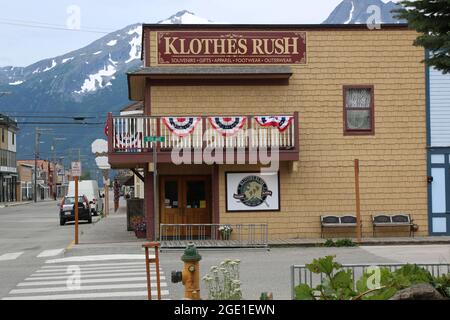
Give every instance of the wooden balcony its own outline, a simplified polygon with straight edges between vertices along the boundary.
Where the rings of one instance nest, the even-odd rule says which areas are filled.
[[[215,129],[209,120],[209,116],[195,117],[200,119],[191,133],[181,137],[170,130],[164,122],[163,117],[145,116],[114,116],[110,113],[108,117],[108,152],[109,162],[112,168],[131,168],[142,167],[153,161],[154,147],[156,150],[158,163],[172,163],[172,151],[182,150],[191,154],[193,164],[195,155],[208,153],[213,155],[219,164],[229,163],[229,154],[225,160],[227,154],[232,153],[237,164],[253,164],[261,160],[260,155],[262,151],[271,156],[273,151],[279,151],[279,161],[299,161],[299,136],[298,113],[283,116],[292,117],[289,126],[283,130],[273,126],[263,126],[256,120],[256,116],[245,116],[245,121],[241,129],[231,136],[223,135]],[[163,142],[149,142],[144,137],[156,137],[163,137]],[[212,164],[205,161],[203,163]]]

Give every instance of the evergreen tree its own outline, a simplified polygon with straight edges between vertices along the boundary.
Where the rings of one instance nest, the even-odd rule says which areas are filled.
[[[398,14],[398,18],[406,19],[410,27],[417,30],[421,35],[415,40],[414,45],[423,47],[429,50],[430,54],[425,61],[428,64],[445,73],[450,73],[450,0],[424,0],[408,1],[404,0],[399,3],[404,7],[394,11]]]

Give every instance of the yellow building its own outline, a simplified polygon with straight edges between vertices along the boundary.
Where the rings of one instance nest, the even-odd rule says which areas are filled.
[[[143,68],[128,74],[130,100],[144,102],[144,115],[109,116],[109,160],[112,168],[144,169],[147,238],[158,238],[158,232],[175,236],[177,225],[198,224],[209,225],[206,237],[217,237],[212,225],[266,224],[269,239],[316,238],[321,237],[321,215],[355,215],[355,181],[354,160],[359,158],[362,231],[364,237],[373,236],[372,215],[408,213],[418,227],[417,235],[428,235],[425,89],[424,50],[411,44],[418,34],[404,25],[382,25],[380,29],[371,30],[362,25],[143,25]],[[324,235],[354,237],[356,228],[329,228]],[[400,228],[380,228],[377,234],[399,236],[409,235],[409,229]],[[157,155],[157,189],[154,188],[154,154]],[[189,232],[199,236],[201,232],[185,229],[180,234],[185,237]],[[270,167],[275,173],[261,172],[261,167]],[[161,137],[161,142],[151,142]]]

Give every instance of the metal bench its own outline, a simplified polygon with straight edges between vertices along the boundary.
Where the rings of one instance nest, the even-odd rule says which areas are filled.
[[[415,228],[416,226],[411,218],[410,214],[396,214],[392,215],[382,214],[372,216],[373,233],[373,237],[377,236],[376,235],[376,227],[409,227],[410,236],[414,237]]]
[[[326,216],[322,216],[320,217],[321,227],[321,238],[323,238],[324,232],[324,228],[330,227],[331,228],[343,228],[356,227],[357,225],[356,216],[350,215],[338,216],[332,215],[328,215]]]

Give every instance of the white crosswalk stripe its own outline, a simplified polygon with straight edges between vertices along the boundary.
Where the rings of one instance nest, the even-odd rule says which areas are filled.
[[[7,253],[0,255],[0,261],[8,261],[17,259],[20,256],[24,253],[23,251],[21,252]]]
[[[43,300],[88,299],[147,299],[147,282],[145,260],[128,262],[123,260],[135,259],[130,256],[116,255],[116,261],[113,254],[105,256],[95,256],[75,257],[52,260],[47,260],[45,265],[18,284],[3,300]],[[167,299],[169,295],[166,278],[162,269],[160,267],[161,291],[162,298]],[[156,286],[156,268],[151,264],[150,269],[150,275],[152,290],[152,296],[156,297],[157,293]],[[107,263],[97,263],[107,259]],[[94,257],[99,257],[96,261]]]
[[[63,253],[65,249],[63,248],[61,249],[57,249],[45,250],[40,253],[40,254],[36,257],[41,258],[53,257]]]
[[[59,248],[57,249],[50,249],[44,250],[38,253],[36,257],[39,258],[46,258],[55,257],[64,253],[65,249],[63,248]],[[20,252],[16,252],[0,254],[0,261],[10,261],[15,260],[20,257],[24,257],[29,256],[33,253],[28,252],[27,254],[23,254],[26,252],[22,251]]]

